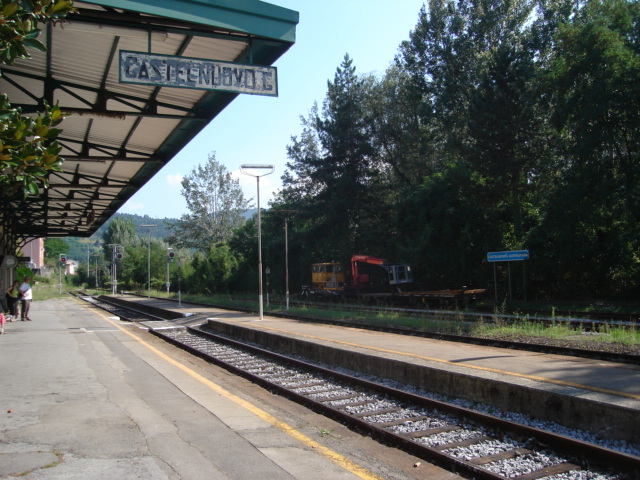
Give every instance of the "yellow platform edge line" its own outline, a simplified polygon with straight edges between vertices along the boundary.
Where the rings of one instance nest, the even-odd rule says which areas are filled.
[[[178,368],[216,393],[232,401],[285,433],[333,462],[351,473],[364,480],[384,480],[384,479],[347,458],[312,439],[298,430],[251,403],[233,394],[222,387],[199,374],[188,367],[165,354],[145,341],[113,321],[101,312],[92,311],[108,322],[168,363]]]

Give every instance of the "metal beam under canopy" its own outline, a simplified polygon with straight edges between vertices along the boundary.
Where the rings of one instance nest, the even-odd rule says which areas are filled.
[[[39,237],[90,236],[184,147],[238,95],[232,92],[120,83],[118,52],[124,50],[245,64],[270,66],[294,44],[298,12],[255,0],[94,0],[73,2],[79,13],[70,15],[64,23],[43,25],[39,39],[47,45],[47,52],[29,51],[32,57],[1,68],[0,92],[7,94],[12,105],[21,108],[24,114],[32,114],[42,109],[45,101],[52,105],[58,102],[64,111],[71,114],[61,123],[62,171],[50,174],[50,189],[40,189],[39,195],[24,199],[20,196],[3,199],[0,215],[0,250],[12,249],[20,238]]]

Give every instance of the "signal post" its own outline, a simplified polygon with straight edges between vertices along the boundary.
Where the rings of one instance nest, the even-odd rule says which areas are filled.
[[[67,261],[67,256],[68,255],[60,253],[62,254],[59,254],[59,295],[63,294],[62,293],[62,283],[61,279],[62,277],[61,273],[64,266],[66,269]]]

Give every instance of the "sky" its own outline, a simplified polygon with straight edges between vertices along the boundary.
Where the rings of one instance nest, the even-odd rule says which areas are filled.
[[[302,128],[300,117],[307,117],[314,103],[321,106],[327,94],[327,81],[333,81],[336,70],[348,52],[359,75],[371,73],[381,76],[391,64],[401,42],[408,39],[410,31],[414,29],[424,0],[401,0],[394,2],[382,0],[272,0],[267,3],[298,11],[300,16],[296,31],[296,43],[277,61],[279,97],[270,97],[241,94],[225,109],[122,207],[119,212],[159,218],[179,218],[189,212],[181,192],[181,180],[199,165],[203,165],[211,153],[215,153],[216,158],[240,183],[246,198],[256,205],[257,189],[256,178],[240,174],[240,164],[274,164],[274,173],[260,178],[260,206],[265,209],[275,193],[282,187],[281,178],[286,169],[286,147],[291,144],[291,137],[300,135]]]

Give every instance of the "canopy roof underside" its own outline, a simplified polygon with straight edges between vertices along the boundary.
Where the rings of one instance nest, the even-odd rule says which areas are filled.
[[[32,58],[18,61],[14,65],[2,68],[0,92],[8,94],[11,104],[28,114],[42,110],[45,101],[52,105],[58,102],[64,111],[70,114],[61,124],[63,131],[59,139],[64,160],[61,172],[54,172],[49,176],[50,188],[41,190],[38,197],[3,199],[1,219],[2,245],[8,247],[27,237],[90,236],[206,126],[219,113],[236,97],[237,93],[119,83],[118,51],[123,50],[268,66],[273,64],[295,41],[296,12],[254,0],[157,0],[151,1],[97,0],[90,2],[73,2],[79,11],[62,24],[44,26],[40,38],[47,46],[47,52],[30,51]]]

